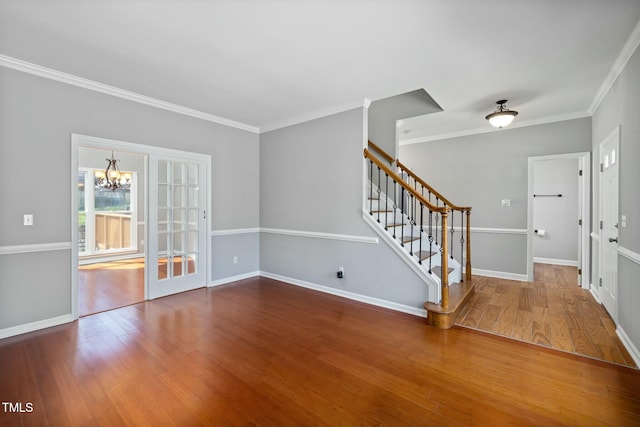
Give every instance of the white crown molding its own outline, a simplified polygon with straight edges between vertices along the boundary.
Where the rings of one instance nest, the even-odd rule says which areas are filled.
[[[22,245],[0,246],[0,255],[18,254],[29,253],[42,252],[55,251],[66,250],[70,250],[72,243],[70,242],[56,242],[53,243],[26,244]]]
[[[211,231],[210,235],[213,237],[216,236],[220,236],[233,235],[244,234],[259,233],[261,228],[256,227],[254,228],[229,229],[215,230]]]
[[[618,254],[638,264],[640,264],[640,253],[635,252],[631,250],[621,246],[619,246],[618,249]]]
[[[192,117],[219,124],[259,134],[260,128],[246,124],[175,104],[149,97],[140,94],[90,80],[11,57],[4,55],[0,55],[0,66],[8,68],[90,90],[142,104]]]
[[[286,235],[290,236],[305,237],[327,239],[353,242],[357,243],[378,244],[379,240],[377,237],[361,236],[340,234],[317,232],[294,230],[267,228],[260,228],[260,232],[264,233]]]
[[[325,109],[315,111],[281,121],[273,123],[260,127],[260,134],[264,133],[298,124],[351,110],[358,108],[363,108],[368,109],[371,103],[370,99],[363,98]]]
[[[640,43],[640,21],[639,21],[630,35],[602,84],[596,93],[592,102],[588,110],[590,115],[593,115],[600,105],[621,73]]]
[[[350,292],[301,280],[288,277],[264,271],[260,271],[260,276],[263,277],[298,286],[333,295],[368,304],[421,317],[427,317],[427,312],[423,309],[409,306],[390,301]]]
[[[498,129],[488,125],[482,128],[469,129],[461,131],[408,139],[398,141],[401,146],[427,142],[449,139],[460,137],[476,135],[494,132],[502,132],[514,129],[559,122],[589,117],[591,115],[586,111],[578,111],[578,112],[546,117],[540,119],[525,121],[520,121],[514,124],[509,125],[508,128],[502,129]]]

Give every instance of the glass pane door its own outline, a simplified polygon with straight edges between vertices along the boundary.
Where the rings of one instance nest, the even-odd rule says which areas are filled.
[[[206,285],[206,267],[204,262],[206,251],[206,214],[204,208],[206,201],[206,163],[183,159],[155,158],[153,155],[150,159],[150,236],[150,261],[151,276],[149,294],[151,298],[201,287]]]

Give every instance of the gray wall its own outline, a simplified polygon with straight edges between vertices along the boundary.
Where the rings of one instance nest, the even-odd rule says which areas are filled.
[[[414,91],[378,100],[372,102],[368,110],[368,139],[380,147],[395,159],[398,158],[397,147],[397,139],[396,120],[424,115],[442,111],[440,107],[423,88]]]
[[[471,222],[472,227],[522,230],[527,229],[528,157],[591,151],[591,118],[585,118],[535,126],[498,130],[489,133],[400,146],[400,159],[453,203],[472,207]],[[526,274],[527,234],[481,233],[472,233],[472,266],[475,268],[522,275]],[[510,199],[511,207],[501,207],[501,199]]]
[[[0,247],[71,241],[71,134],[74,133],[211,155],[213,160],[212,195],[212,223],[214,229],[256,228],[259,222],[259,136],[255,134],[139,104],[5,68],[0,68],[0,160],[3,166],[0,170],[0,180],[11,183],[0,188],[2,207],[0,211]],[[0,329],[68,314],[71,310],[71,268],[70,251],[55,251],[0,255]],[[22,227],[22,216],[27,213],[34,214],[35,225],[31,227]],[[224,254],[225,248],[218,248],[213,259],[231,260],[234,254]],[[246,265],[246,271],[256,271],[256,265]],[[256,257],[257,248],[254,244],[252,256]]]
[[[533,202],[533,228],[538,229],[544,229],[546,235],[533,235],[533,256],[543,258],[560,261],[573,261],[577,267],[578,255],[579,214],[578,209],[578,177],[579,165],[577,159],[550,159],[533,161],[533,192],[537,195],[551,195],[562,194],[562,197],[534,197]]]
[[[345,112],[262,134],[260,140],[260,189],[261,193],[260,214],[261,228],[375,237],[375,232],[362,220],[363,180],[363,108]],[[260,270],[289,278],[420,308],[428,298],[427,287],[407,265],[383,242],[377,244],[261,232],[260,240]],[[339,266],[345,267],[345,278],[341,280],[335,277]]]
[[[626,66],[593,116],[593,170],[598,171],[599,155],[599,144],[613,131],[616,126],[620,125],[619,202],[619,215],[627,215],[627,227],[619,229],[619,246],[640,254],[640,192],[637,187],[640,182],[640,104],[640,52],[637,48]],[[618,302],[619,324],[633,342],[636,349],[640,349],[640,289],[638,279],[640,275],[640,264],[619,255],[618,260]],[[598,230],[599,216],[599,173],[593,173],[593,230]],[[598,257],[599,249],[598,243],[594,240],[592,244],[592,285],[597,286],[599,275]]]

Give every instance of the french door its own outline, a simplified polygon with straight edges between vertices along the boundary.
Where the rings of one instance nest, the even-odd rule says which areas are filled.
[[[207,229],[206,225],[207,163],[201,160],[152,154],[149,157],[149,187],[148,282],[148,298],[152,299],[201,287],[206,286]]]

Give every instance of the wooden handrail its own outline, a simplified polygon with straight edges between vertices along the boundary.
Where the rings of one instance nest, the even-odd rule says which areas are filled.
[[[396,165],[403,171],[413,178],[417,182],[428,189],[434,195],[441,200],[453,210],[462,211],[469,211],[473,208],[469,207],[464,207],[458,206],[452,203],[447,199],[443,196],[436,190],[419,177],[406,166],[396,159]]]
[[[392,157],[382,149],[370,140],[368,140],[368,144],[370,148],[371,148],[375,151],[387,161],[388,161],[391,165],[394,161],[393,157]]]
[[[364,152],[364,157],[368,159],[374,163],[383,171],[419,201],[433,211],[441,213],[449,213],[449,207],[445,206],[437,207],[430,202],[408,184],[395,172],[388,166],[382,162],[367,149],[365,147]]]

